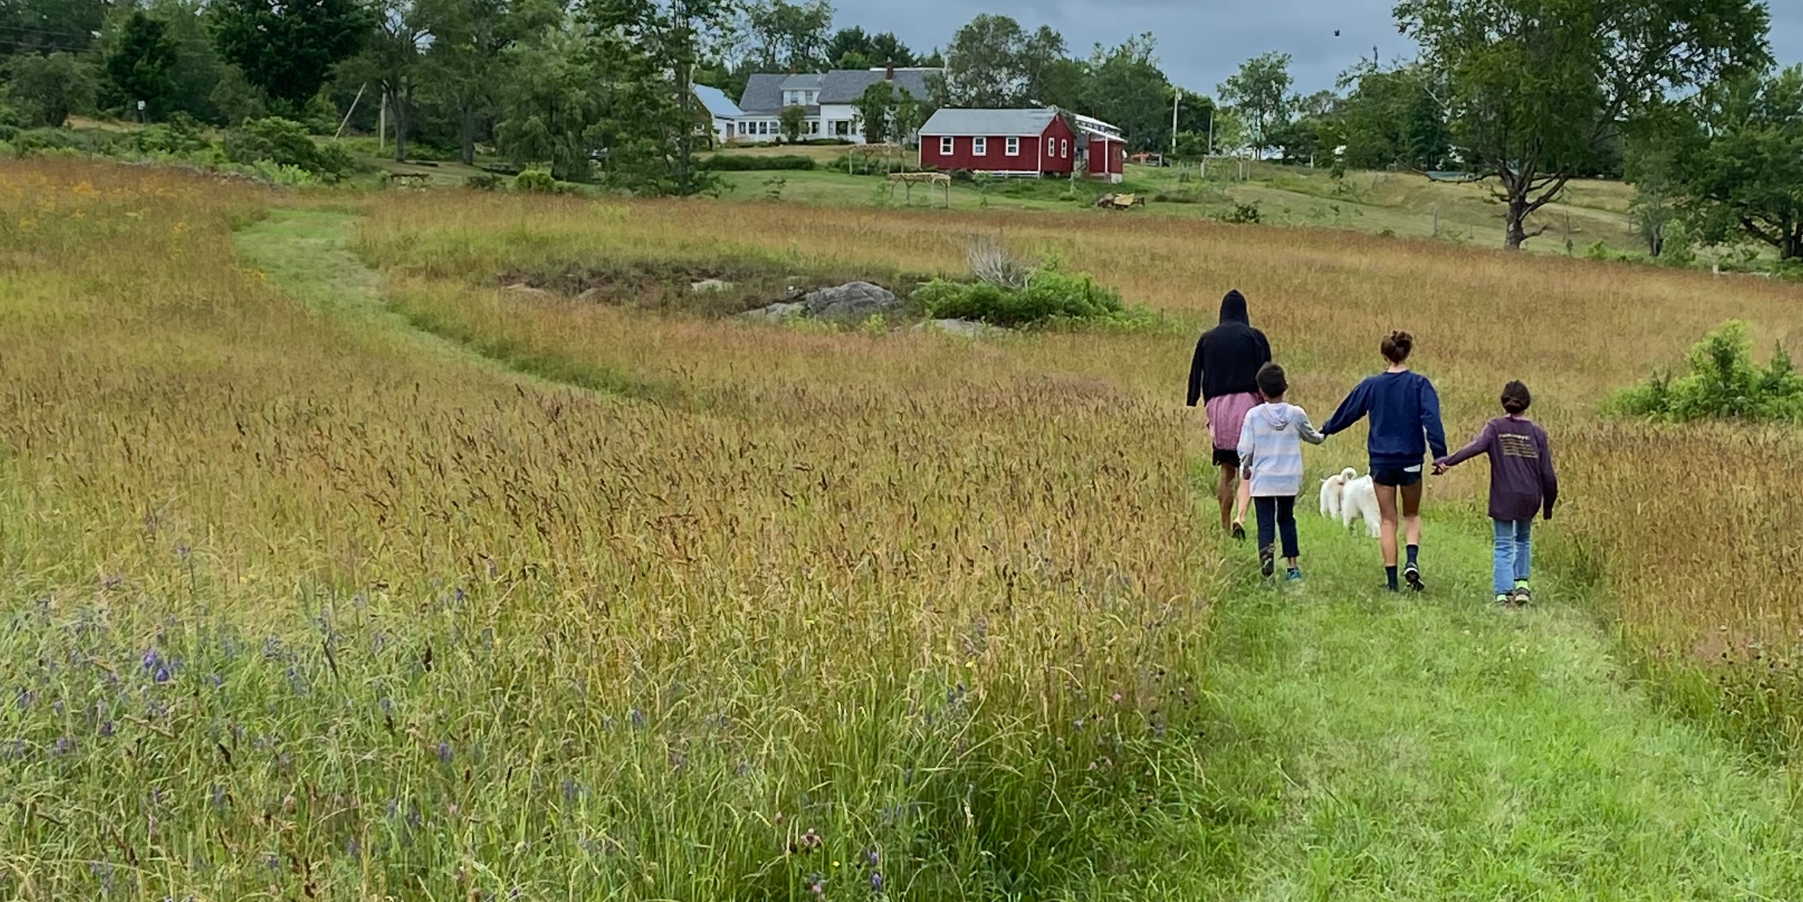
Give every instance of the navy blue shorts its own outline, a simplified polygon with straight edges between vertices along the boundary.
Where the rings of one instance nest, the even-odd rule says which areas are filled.
[[[1412,486],[1420,482],[1424,469],[1420,464],[1408,469],[1398,468],[1384,468],[1372,467],[1370,474],[1375,484],[1390,487],[1407,487]]]

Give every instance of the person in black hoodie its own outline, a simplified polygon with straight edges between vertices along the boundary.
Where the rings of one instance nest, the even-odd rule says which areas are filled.
[[[1257,375],[1262,366],[1273,358],[1265,334],[1250,325],[1245,298],[1235,289],[1224,295],[1218,325],[1202,334],[1196,346],[1189,377],[1187,406],[1203,402],[1212,439],[1214,464],[1219,468],[1217,494],[1223,529],[1231,531],[1235,538],[1244,538],[1244,514],[1249,504],[1249,487],[1242,483],[1235,489],[1240,463],[1237,445],[1246,412],[1263,402],[1258,393]]]

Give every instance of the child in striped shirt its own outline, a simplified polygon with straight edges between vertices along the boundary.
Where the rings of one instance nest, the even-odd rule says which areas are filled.
[[[1302,440],[1319,446],[1325,437],[1312,426],[1305,411],[1283,400],[1288,388],[1284,370],[1275,363],[1266,363],[1257,374],[1256,382],[1264,403],[1252,409],[1245,417],[1237,449],[1242,461],[1242,477],[1248,481],[1256,512],[1262,574],[1267,578],[1274,576],[1277,533],[1281,532],[1282,551],[1287,563],[1286,582],[1298,582],[1302,580],[1294,508],[1303,483]]]

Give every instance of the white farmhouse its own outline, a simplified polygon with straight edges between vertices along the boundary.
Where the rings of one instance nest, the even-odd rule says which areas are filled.
[[[806,115],[802,138],[842,138],[854,143],[865,142],[856,124],[858,118],[856,104],[869,86],[886,80],[892,83],[898,96],[902,90],[924,104],[929,98],[930,79],[944,70],[935,68],[885,68],[862,70],[834,70],[822,74],[752,74],[738,106],[742,112],[731,140],[746,142],[771,142],[780,139],[780,115],[787,106],[802,107]]]

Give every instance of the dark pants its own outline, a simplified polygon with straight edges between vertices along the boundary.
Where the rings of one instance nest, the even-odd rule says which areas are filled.
[[[1295,558],[1299,556],[1296,522],[1294,512],[1295,498],[1291,496],[1277,497],[1254,497],[1253,501],[1256,509],[1258,540],[1260,551],[1272,549],[1277,535],[1281,530],[1282,546],[1282,557]]]

